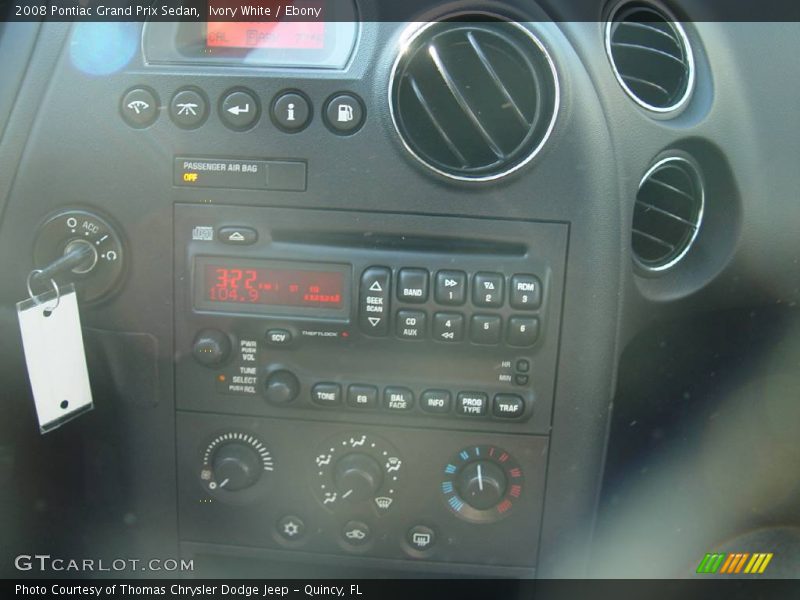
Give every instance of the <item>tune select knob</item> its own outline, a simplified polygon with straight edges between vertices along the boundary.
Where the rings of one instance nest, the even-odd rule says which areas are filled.
[[[336,464],[334,476],[336,487],[342,498],[352,502],[355,502],[374,497],[381,486],[383,479],[383,470],[376,460],[367,454],[361,453],[350,453],[341,458]]]
[[[294,400],[298,395],[300,388],[300,383],[296,376],[291,372],[287,370],[279,370],[270,374],[266,380],[264,393],[266,398],[270,403],[279,404],[286,404]]]
[[[213,455],[213,471],[219,489],[224,489],[230,491],[239,491],[254,485],[258,479],[263,468],[262,459],[253,447],[244,443],[232,442],[221,446]]]
[[[495,462],[480,460],[466,465],[459,473],[457,483],[460,497],[470,506],[478,510],[485,510],[497,506],[503,498],[506,490],[507,481],[504,471]]]
[[[195,338],[192,350],[193,355],[197,361],[206,366],[213,367],[221,365],[227,361],[231,354],[232,348],[231,340],[227,334],[217,329],[204,329],[199,332]]]

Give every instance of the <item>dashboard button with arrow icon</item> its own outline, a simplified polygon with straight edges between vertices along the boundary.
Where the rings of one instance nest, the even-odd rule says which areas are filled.
[[[219,109],[220,118],[227,127],[236,130],[243,130],[248,129],[256,123],[260,114],[260,106],[257,98],[252,92],[241,90],[236,90],[230,92],[223,96]]]

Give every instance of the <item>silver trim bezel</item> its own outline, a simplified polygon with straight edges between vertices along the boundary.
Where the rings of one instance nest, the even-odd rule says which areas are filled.
[[[394,84],[399,65],[413,43],[426,31],[433,26],[438,25],[442,21],[431,21],[423,23],[413,23],[404,30],[400,37],[400,49],[390,71],[388,90],[388,101],[390,117],[395,131],[404,148],[415,160],[428,169],[451,180],[467,182],[485,182],[498,180],[525,167],[537,156],[549,139],[555,126],[560,108],[560,84],[557,70],[554,62],[546,47],[534,33],[519,23],[497,14],[471,11],[464,14],[460,13],[447,16],[452,18],[472,14],[488,17],[493,17],[515,27],[533,41],[544,56],[551,72],[554,88],[554,102],[550,121],[540,141],[523,160],[512,167],[501,172],[489,175],[469,176],[453,174],[438,168],[429,163],[414,151],[407,142],[400,129],[396,118],[393,100]]]
[[[696,79],[696,67],[694,57],[694,50],[681,23],[675,20],[674,16],[664,8],[651,2],[642,2],[638,0],[624,0],[616,5],[610,13],[606,21],[604,36],[605,51],[615,78],[626,94],[640,106],[654,113],[663,114],[673,112],[686,105],[693,93]],[[611,48],[611,30],[615,17],[622,9],[633,4],[642,4],[664,17],[674,28],[685,48],[689,71],[689,78],[684,93],[676,103],[666,107],[656,107],[639,98],[630,88],[624,80],[616,67]]]
[[[696,225],[693,233],[680,253],[663,265],[655,266],[647,265],[641,261],[631,247],[633,261],[637,267],[648,273],[655,274],[660,274],[674,267],[686,256],[698,237],[703,221],[705,209],[705,183],[698,165],[685,157],[672,155],[659,160],[649,168],[641,179],[638,186],[634,206],[640,190],[647,179],[656,171],[667,163],[678,162],[686,165],[693,174],[700,191],[700,206],[697,214]],[[633,225],[633,216],[631,222],[631,229]],[[634,234],[631,230],[631,239]]]

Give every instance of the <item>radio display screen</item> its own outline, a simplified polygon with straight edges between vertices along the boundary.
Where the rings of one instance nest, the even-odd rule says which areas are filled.
[[[227,263],[208,263],[201,265],[203,273],[202,299],[204,304],[209,303],[340,309],[344,306],[345,284],[345,274],[339,270],[335,271],[307,270],[300,265],[296,268],[281,268],[267,264],[256,266],[232,261]]]
[[[325,22],[281,22],[207,22],[207,46],[211,48],[261,48],[284,49],[322,49],[325,45]]]

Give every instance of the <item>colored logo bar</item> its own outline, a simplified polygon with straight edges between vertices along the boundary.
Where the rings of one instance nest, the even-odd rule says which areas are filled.
[[[697,574],[763,574],[773,556],[773,553],[707,553],[701,561],[696,570]]]

